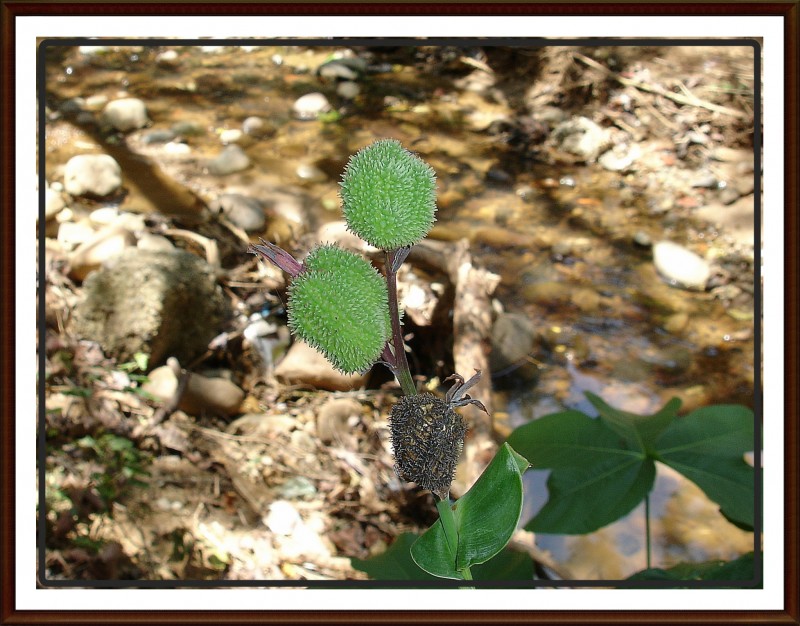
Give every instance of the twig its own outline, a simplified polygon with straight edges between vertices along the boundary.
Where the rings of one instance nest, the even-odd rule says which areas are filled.
[[[684,86],[679,85],[684,93],[676,93],[665,90],[661,87],[626,78],[595,61],[579,53],[573,53],[573,58],[588,66],[598,70],[622,84],[628,86],[665,97],[681,104],[703,108],[723,114],[747,120],[749,114],[700,99],[695,96]]]

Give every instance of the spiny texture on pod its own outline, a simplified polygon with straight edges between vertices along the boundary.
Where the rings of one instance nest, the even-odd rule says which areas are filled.
[[[344,215],[350,230],[373,246],[387,250],[413,245],[425,237],[433,225],[436,208],[435,173],[431,167],[421,159],[404,148],[399,141],[391,139],[379,140],[357,152],[350,160],[345,169],[340,190]]]
[[[339,370],[345,373],[364,372],[377,361],[391,333],[386,281],[370,263],[360,256],[332,245],[323,245],[312,250],[304,261],[304,271],[294,278],[289,286],[288,325],[294,334],[319,351]]]
[[[447,499],[466,432],[466,424],[447,402],[430,394],[421,394],[413,396],[404,396],[392,409],[390,416],[391,439],[396,462],[395,471],[404,480],[415,482],[421,487],[429,490],[442,499]]]

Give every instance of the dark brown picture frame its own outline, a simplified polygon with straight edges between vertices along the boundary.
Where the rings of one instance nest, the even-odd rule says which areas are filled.
[[[0,531],[0,567],[2,603],[1,624],[194,623],[258,624],[263,623],[379,623],[384,624],[441,623],[646,624],[800,624],[800,603],[798,599],[798,533],[800,529],[798,471],[798,344],[798,157],[800,109],[798,103],[798,2],[696,3],[687,2],[635,3],[580,2],[576,3],[504,3],[458,2],[392,4],[357,3],[255,3],[205,4],[171,3],[60,3],[3,1],[0,10],[3,96],[0,100],[0,122],[2,126],[2,266],[2,322],[0,342],[4,349],[0,388],[2,399],[2,423]],[[352,611],[240,611],[218,612],[179,610],[158,614],[145,611],[94,612],[90,611],[62,611],[53,606],[34,611],[19,610],[16,605],[16,588],[30,582],[15,580],[15,560],[32,558],[30,546],[15,545],[15,419],[17,404],[28,405],[32,399],[13,397],[17,375],[31,375],[15,371],[15,350],[31,350],[31,346],[17,341],[15,317],[16,295],[16,246],[26,244],[16,241],[16,182],[19,176],[15,162],[15,22],[18,17],[73,15],[80,14],[102,16],[190,15],[241,16],[296,15],[300,16],[351,15],[374,16],[414,15],[571,16],[704,16],[768,15],[782,17],[784,26],[785,157],[785,304],[785,412],[783,417],[785,472],[785,543],[784,609],[771,611],[625,611],[623,607],[613,611],[460,611],[455,607],[437,612],[383,611],[364,606]]]

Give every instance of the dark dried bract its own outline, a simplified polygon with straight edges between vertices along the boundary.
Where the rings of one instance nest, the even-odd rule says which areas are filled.
[[[466,432],[466,425],[462,417],[455,412],[449,403],[430,394],[404,396],[392,409],[390,417],[391,435],[397,474],[404,480],[415,482],[421,487],[429,490],[442,499],[447,499]]]

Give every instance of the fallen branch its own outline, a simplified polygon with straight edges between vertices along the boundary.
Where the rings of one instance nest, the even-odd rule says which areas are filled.
[[[682,93],[676,93],[665,90],[661,87],[626,78],[590,58],[578,53],[573,53],[573,58],[588,66],[600,71],[623,85],[633,87],[639,90],[663,96],[681,104],[703,108],[723,114],[743,119],[750,118],[747,113],[719,105],[697,98],[685,86],[681,85]]]

